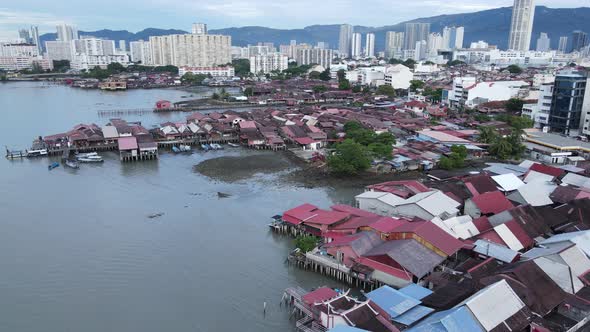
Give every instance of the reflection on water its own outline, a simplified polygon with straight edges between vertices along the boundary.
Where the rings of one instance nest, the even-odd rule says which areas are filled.
[[[293,285],[309,288],[323,285],[342,286],[335,282],[312,273],[287,266],[284,259],[292,246],[292,240],[272,234],[267,230],[270,217],[305,201],[327,208],[331,203],[348,201],[350,189],[309,189],[281,181],[281,174],[260,174],[232,183],[216,181],[194,172],[193,167],[206,159],[221,156],[248,155],[255,152],[240,149],[177,155],[166,152],[156,162],[120,163],[116,153],[105,153],[105,162],[100,164],[82,164],[78,171],[61,167],[48,172],[49,158],[10,161],[0,159],[0,264],[2,271],[0,282],[0,331],[291,331],[295,322],[289,322],[289,312],[279,304],[283,289]],[[151,106],[158,99],[176,100],[187,92],[171,90],[140,90],[114,94],[97,91],[76,90],[61,86],[50,86],[40,89],[36,83],[0,84],[0,111],[5,125],[0,132],[0,143],[25,148],[34,136],[66,131],[76,123],[105,122],[97,117],[96,110],[111,105],[130,108]],[[149,114],[141,120],[147,125],[166,121],[161,115]],[[230,193],[232,197],[220,199],[216,192]],[[172,118],[182,120],[187,114],[169,114]],[[262,313],[263,302],[268,302],[266,317]],[[162,217],[151,219],[147,216],[162,212]]]

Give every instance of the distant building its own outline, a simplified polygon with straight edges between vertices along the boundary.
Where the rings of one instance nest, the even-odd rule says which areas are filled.
[[[39,56],[35,57],[29,56],[0,56],[0,69],[10,71],[15,71],[27,69],[32,69],[34,65],[39,67],[44,70],[49,70],[53,69],[53,64],[51,60],[45,59]]]
[[[282,71],[288,68],[288,57],[277,52],[277,53],[262,55],[250,56],[250,72],[256,75],[261,73],[265,74],[274,71]]]
[[[489,48],[489,44],[487,42],[483,41],[479,41],[477,42],[472,42],[470,45],[470,49],[487,49]]]
[[[397,54],[399,58],[400,56],[398,54],[400,54],[403,48],[404,44],[404,32],[386,31],[385,54],[386,58],[394,58]]]
[[[62,60],[66,60],[71,61],[73,52],[71,42],[69,41],[46,41],[45,44],[46,53],[46,57],[50,60],[56,60],[54,61]]]
[[[118,44],[119,48],[119,51],[124,53],[128,51],[127,50],[126,41],[124,40],[119,40]]]
[[[74,54],[84,54],[93,56],[104,55],[112,55],[116,54],[115,46],[115,42],[112,40],[107,40],[95,38],[82,38],[70,42]]]
[[[588,45],[588,37],[587,33],[584,32],[579,30],[573,31],[571,48],[570,50],[573,52],[575,51],[579,51],[583,48]]]
[[[344,24],[340,26],[339,43],[339,52],[341,58],[347,58],[351,56],[352,39],[353,31],[353,26],[349,24]]]
[[[64,24],[62,24],[57,26],[57,39],[58,41],[67,42],[78,39],[79,37],[77,28],[75,26]]]
[[[38,49],[38,53],[41,54],[42,54],[42,46],[40,42],[38,27],[39,26],[31,26],[31,35],[32,43],[36,45]]]
[[[583,130],[588,131],[588,123],[585,124],[586,116],[582,114],[588,78],[587,73],[579,71],[568,71],[561,72],[556,75],[549,118],[549,122],[550,130],[556,132],[568,135],[578,135],[581,126]]]
[[[508,48],[509,50],[526,51],[530,50],[530,46],[535,10],[534,0],[514,0],[511,25],[510,31]]]
[[[464,37],[464,27],[458,27],[452,26],[454,27],[445,27],[443,30],[443,43],[442,48],[449,49],[459,49],[463,47]]]
[[[366,35],[365,54],[366,56],[370,58],[374,58],[375,56],[375,34],[373,33],[369,33]]]
[[[151,47],[149,41],[140,40],[138,41],[134,41],[130,42],[130,46],[131,62],[140,62],[144,65],[151,65],[153,61],[151,57]]]
[[[442,37],[440,33],[431,33],[428,38],[427,53],[431,56],[437,55],[438,51],[439,50],[445,48],[444,44],[444,40],[443,35]]]
[[[114,63],[119,63],[125,67],[129,65],[129,58],[127,54],[121,55],[97,55],[79,54],[75,54],[71,63],[71,68],[78,70],[89,70],[98,67],[105,69],[109,64]]]
[[[25,29],[20,29],[18,30],[19,38],[23,40],[23,42],[28,44],[32,44],[32,38],[31,38],[29,30]]]
[[[299,49],[295,58],[298,65],[306,65],[317,64],[325,68],[329,68],[334,57],[334,50],[322,49],[317,48],[315,49]]]
[[[36,57],[40,55],[37,46],[32,44],[26,43],[0,43],[0,56],[11,57]]]
[[[536,128],[541,128],[547,126],[549,123],[549,116],[551,109],[554,84],[552,81],[551,83],[545,83],[540,85],[539,90],[539,95],[537,103],[533,104],[528,104],[523,106],[522,115],[529,118],[533,120]]]
[[[353,33],[351,47],[351,58],[356,59],[360,58],[362,53],[362,37],[360,33]]]
[[[536,49],[536,51],[541,52],[546,52],[550,50],[550,39],[547,34],[542,32],[537,40]]]
[[[231,62],[231,37],[222,35],[182,34],[174,34],[176,35],[156,36],[151,36],[149,40],[152,51],[152,56],[153,65],[162,66],[168,65],[181,66],[208,67],[226,64]]]
[[[411,50],[415,49],[416,42],[423,41],[427,41],[430,33],[430,23],[406,23],[405,27],[405,31],[404,50]]]
[[[428,45],[426,41],[422,40],[423,41],[417,41],[416,43],[414,59],[416,61],[420,61],[426,59],[428,51]]]
[[[192,26],[192,31],[191,29],[192,34],[203,35],[207,34],[208,32],[207,28],[207,24],[201,23],[193,23]]]
[[[384,79],[386,85],[391,85],[395,89],[409,89],[411,83],[410,83],[413,79],[413,74],[410,68],[400,64],[396,65],[387,66],[385,70]]]
[[[563,53],[562,54],[567,52],[568,37],[567,36],[563,36],[559,38],[558,52],[561,53]]]

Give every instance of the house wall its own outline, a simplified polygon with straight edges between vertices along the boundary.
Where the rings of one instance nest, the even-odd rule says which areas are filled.
[[[328,328],[329,329],[330,329],[337,326],[348,326],[348,325],[343,317],[339,316],[331,315],[326,315],[328,314],[322,312],[320,316],[320,321],[323,326]]]
[[[371,275],[371,279],[391,286],[395,288],[402,288],[413,282],[410,280],[406,280],[399,278],[378,270],[375,270]]]
[[[430,220],[435,217],[435,216],[431,214],[416,204],[404,204],[406,205],[401,205],[396,207],[395,209],[395,213],[399,215],[406,216],[417,217],[421,218],[425,220]]]
[[[339,252],[343,254],[343,258],[342,263],[343,263],[348,267],[352,266],[353,264],[353,259],[355,259],[359,257],[350,246],[341,246],[337,247],[333,247],[327,248],[327,252],[328,254],[336,259],[339,257],[338,254]]]
[[[395,208],[376,199],[372,198],[357,198],[357,207],[363,210],[371,212],[382,215],[392,216],[395,212]]]

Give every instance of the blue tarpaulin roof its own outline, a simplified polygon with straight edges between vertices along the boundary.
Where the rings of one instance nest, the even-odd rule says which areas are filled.
[[[483,332],[485,331],[475,318],[468,308],[464,306],[459,307],[448,310],[435,313],[417,325],[411,328],[406,330],[406,332],[462,332],[466,331],[473,332]]]
[[[430,290],[426,288],[416,284],[412,283],[400,289],[399,291],[415,299],[420,300],[434,293]]]
[[[422,302],[388,286],[383,286],[365,295],[367,297],[384,310],[393,318],[394,318],[406,312]]]
[[[434,311],[434,309],[420,305],[419,305],[407,311],[403,314],[394,318],[393,317],[393,321],[404,325],[409,326],[413,324]]]

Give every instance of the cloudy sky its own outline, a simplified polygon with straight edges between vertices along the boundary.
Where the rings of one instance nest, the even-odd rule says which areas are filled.
[[[41,33],[54,32],[56,24],[63,22],[77,25],[80,30],[91,31],[106,28],[116,30],[127,30],[135,32],[148,27],[190,29],[190,24],[196,21],[208,23],[210,28],[234,27],[253,25],[281,28],[299,28],[314,24],[322,24],[347,23],[370,26],[378,26],[394,24],[411,19],[436,15],[475,11],[511,5],[513,0],[347,0],[298,0],[294,1],[276,0],[115,0],[89,1],[54,0],[0,0],[0,39],[17,38],[17,28],[33,25],[39,25]],[[537,4],[555,8],[590,6],[590,0],[536,0]]]

